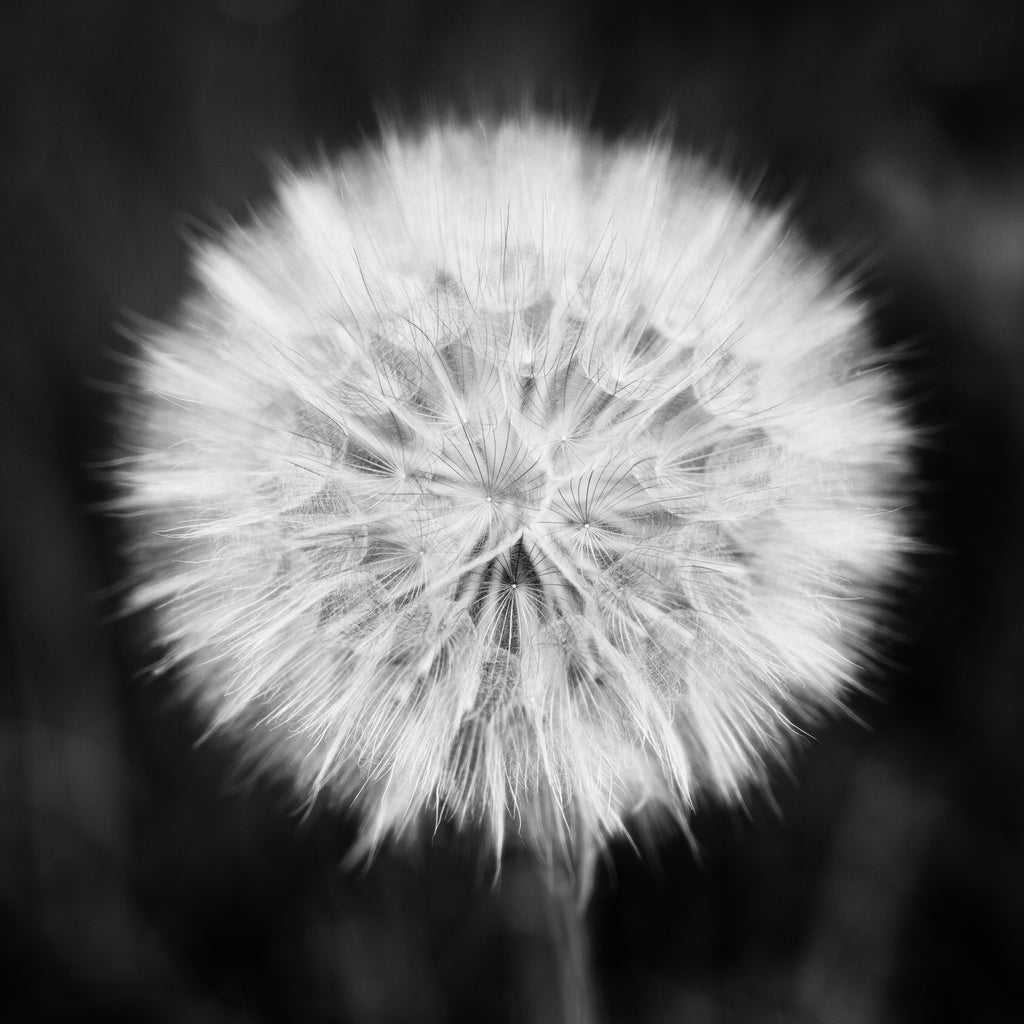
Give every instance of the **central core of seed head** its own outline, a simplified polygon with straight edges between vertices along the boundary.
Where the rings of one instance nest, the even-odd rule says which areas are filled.
[[[664,394],[662,358],[668,346],[638,312],[619,323],[594,324],[547,298],[500,313],[490,312],[447,285],[428,299],[428,313],[409,334],[412,316],[387,326],[345,371],[344,399],[328,416],[343,435],[329,444],[349,522],[334,550],[399,618],[418,608],[428,621],[467,622],[493,646],[513,654],[565,625],[605,614],[622,630],[618,592],[643,576],[649,590],[669,547],[651,537],[679,526],[681,519],[662,508],[666,483],[647,442],[663,408],[679,419],[679,396]],[[338,603],[332,595],[324,620]]]

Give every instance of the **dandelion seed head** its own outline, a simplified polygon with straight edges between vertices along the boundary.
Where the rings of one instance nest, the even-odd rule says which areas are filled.
[[[762,212],[699,161],[677,157],[665,143],[603,147],[571,128],[523,120],[490,126],[435,125],[281,180],[276,209],[198,252],[198,285],[175,324],[144,337],[133,395],[125,408],[124,509],[136,514],[134,606],[151,608],[168,657],[209,719],[310,799],[320,793],[360,811],[366,849],[444,818],[482,829],[496,848],[515,833],[546,856],[575,855],[625,831],[640,810],[684,821],[702,791],[736,796],[785,745],[793,721],[838,704],[867,656],[881,588],[898,565],[903,544],[897,507],[909,436],[887,374],[875,364],[859,303],[790,233],[781,215]]]

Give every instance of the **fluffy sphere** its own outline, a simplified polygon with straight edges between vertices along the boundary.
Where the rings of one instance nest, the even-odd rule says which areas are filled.
[[[276,206],[198,251],[195,289],[174,325],[145,334],[123,423],[122,510],[133,515],[134,607],[150,607],[165,654],[214,728],[233,734],[246,754],[291,779],[305,799],[323,793],[360,811],[365,848],[444,819],[479,827],[497,849],[513,833],[547,856],[593,851],[645,811],[685,821],[697,793],[708,790],[734,798],[807,715],[837,705],[863,661],[884,586],[902,548],[898,502],[908,435],[889,376],[872,355],[861,305],[790,233],[782,216],[759,210],[697,160],[678,158],[663,141],[607,147],[566,126],[522,121],[386,133],[380,145],[280,180]]]

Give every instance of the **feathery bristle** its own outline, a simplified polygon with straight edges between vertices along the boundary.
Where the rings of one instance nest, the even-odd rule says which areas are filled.
[[[546,856],[579,856],[626,829],[632,814],[659,809],[682,822],[702,787],[734,796],[782,746],[796,717],[838,704],[866,655],[879,592],[899,563],[903,544],[898,502],[909,436],[886,373],[875,365],[860,305],[790,233],[780,215],[762,213],[698,161],[675,157],[665,143],[603,147],[573,129],[531,120],[470,128],[441,124],[281,181],[277,209],[198,253],[198,289],[176,324],[145,336],[133,396],[125,409],[124,511],[136,514],[134,607],[152,607],[158,633],[210,721],[310,797],[322,792],[361,811],[366,848],[442,817],[483,827],[498,849],[511,829]]]

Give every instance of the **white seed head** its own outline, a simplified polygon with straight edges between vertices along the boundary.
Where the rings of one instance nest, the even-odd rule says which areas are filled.
[[[738,796],[800,719],[838,703],[864,658],[884,585],[903,549],[897,506],[909,436],[886,373],[875,366],[860,305],[789,233],[781,216],[761,212],[701,163],[676,157],[666,143],[604,147],[569,127],[526,121],[467,128],[440,124],[280,181],[277,207],[198,253],[199,285],[174,325],[145,336],[124,427],[123,509],[136,515],[134,607],[151,607],[159,637],[213,726],[236,735],[244,751],[292,779],[304,798],[324,793],[360,810],[366,848],[444,818],[482,828],[498,850],[511,829],[546,856],[592,850],[646,810],[683,821],[699,791]]]

